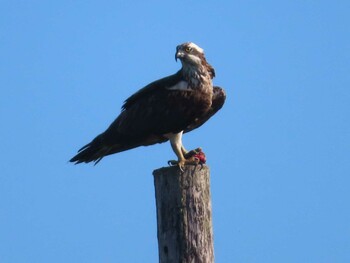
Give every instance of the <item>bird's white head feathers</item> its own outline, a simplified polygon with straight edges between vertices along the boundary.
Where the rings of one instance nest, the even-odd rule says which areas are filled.
[[[204,50],[194,43],[190,42],[185,43],[187,44],[187,46],[191,48],[196,50],[198,52],[202,54],[204,54]]]

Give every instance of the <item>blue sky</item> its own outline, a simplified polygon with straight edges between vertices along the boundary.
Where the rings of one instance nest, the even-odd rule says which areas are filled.
[[[203,127],[183,137],[186,148],[201,147],[205,150],[211,170],[211,178],[216,262],[278,262],[337,263],[350,262],[350,211],[349,207],[350,157],[350,34],[349,1],[135,1],[64,1],[1,1],[0,18],[0,116],[1,120],[0,183],[0,263],[79,262],[157,262],[156,217],[152,171],[165,165],[174,155],[168,143],[134,150],[105,158],[97,165],[73,165],[67,162],[79,148],[105,129],[119,113],[123,100],[151,81],[174,73],[181,65],[174,61],[175,45],[191,40],[205,49],[208,61],[215,67],[217,75],[214,83],[226,89],[228,99],[223,109]]]

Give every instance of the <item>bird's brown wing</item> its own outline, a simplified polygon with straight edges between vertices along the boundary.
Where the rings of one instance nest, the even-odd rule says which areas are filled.
[[[210,110],[206,112],[203,116],[199,118],[194,122],[189,125],[184,131],[184,133],[186,133],[198,128],[201,126],[213,116],[218,111],[222,108],[226,99],[226,95],[225,91],[222,88],[215,86],[213,88],[213,93],[212,104]]]
[[[83,162],[100,161],[104,156],[134,148],[140,146],[164,142],[167,140],[163,135],[169,133],[177,133],[185,129],[191,122],[196,114],[194,109],[188,110],[192,108],[192,99],[196,96],[194,91],[190,90],[183,90],[171,89],[183,80],[180,70],[178,73],[151,83],[137,92],[126,100],[122,108],[122,112],[108,128],[106,131],[99,135],[92,141],[79,150],[78,154],[69,161],[78,163]]]

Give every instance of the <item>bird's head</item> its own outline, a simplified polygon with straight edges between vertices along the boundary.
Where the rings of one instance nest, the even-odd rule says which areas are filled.
[[[180,59],[182,63],[187,63],[196,65],[200,65],[201,64],[204,57],[204,50],[195,44],[191,42],[187,42],[177,46],[176,49],[175,60]]]
[[[215,72],[211,65],[207,63],[206,58],[205,60],[204,50],[197,45],[191,42],[187,42],[177,46],[176,49],[175,60],[180,59],[180,62],[181,60],[183,66],[196,67],[202,68],[203,67],[208,71],[212,79],[215,75]]]

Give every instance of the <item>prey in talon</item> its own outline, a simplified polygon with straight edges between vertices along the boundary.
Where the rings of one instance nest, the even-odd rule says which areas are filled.
[[[184,164],[187,165],[198,165],[198,164],[202,165],[206,163],[206,158],[205,154],[202,150],[201,148],[198,148],[187,152],[184,154],[185,162]],[[174,160],[171,160],[167,163],[171,166],[173,166],[178,165],[178,161]],[[180,169],[182,168],[184,167],[180,167]]]
[[[119,115],[106,130],[97,136],[89,143],[82,147],[70,161],[76,164],[93,162],[97,164],[105,156],[129,150],[141,146],[148,146],[169,141],[178,160],[168,161],[172,165],[177,165],[183,171],[186,165],[201,164],[206,162],[205,155],[200,148],[190,151],[186,151],[182,142],[182,135],[197,128],[202,125],[221,109],[226,99],[225,91],[221,88],[213,85],[215,74],[214,68],[207,61],[202,48],[191,42],[186,42],[176,47],[175,60],[180,60],[182,67],[174,74],[152,82],[139,90],[125,100]],[[149,52],[156,55],[158,48],[156,43]]]

